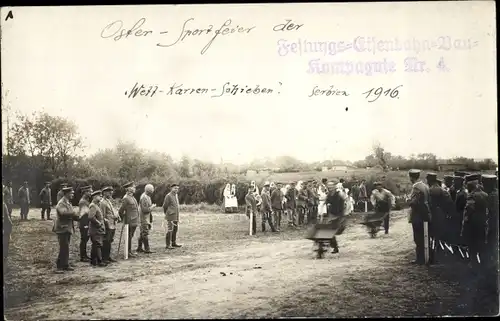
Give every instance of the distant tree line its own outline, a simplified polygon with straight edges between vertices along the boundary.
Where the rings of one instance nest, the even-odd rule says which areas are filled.
[[[258,170],[264,168],[277,172],[319,171],[323,167],[346,165],[361,167],[381,167],[387,170],[417,168],[425,170],[437,170],[438,158],[432,154],[413,155],[409,158],[394,156],[387,152],[379,145],[374,146],[372,153],[363,160],[352,163],[339,160],[326,160],[321,162],[307,163],[289,156],[256,160],[244,165],[236,165],[222,162],[218,164],[202,161],[185,156],[176,162],[168,154],[144,150],[130,142],[119,142],[114,148],[106,149],[85,157],[80,156],[85,149],[84,141],[80,135],[76,124],[61,117],[52,116],[44,112],[36,112],[30,115],[17,114],[9,123],[2,158],[3,181],[12,180],[15,193],[23,181],[28,181],[32,191],[32,199],[38,202],[38,193],[43,187],[45,181],[52,181],[54,198],[60,183],[65,182],[76,188],[83,185],[91,184],[97,188],[110,184],[116,188],[119,197],[121,185],[128,181],[136,181],[139,185],[152,182],[157,188],[155,202],[159,204],[172,182],[181,183],[180,202],[188,204],[201,202],[216,203],[222,201],[222,192],[227,181],[238,183],[238,199],[243,203],[247,180],[241,175],[250,169]],[[466,163],[467,168],[481,170],[494,169],[496,165],[491,159],[480,162],[464,158],[458,158],[454,160]]]

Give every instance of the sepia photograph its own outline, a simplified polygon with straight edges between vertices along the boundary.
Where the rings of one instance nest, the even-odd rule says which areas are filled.
[[[491,1],[397,1],[387,2],[216,4],[2,7],[0,13],[1,48],[3,287],[4,320],[365,318],[499,316],[498,147],[495,3]]]

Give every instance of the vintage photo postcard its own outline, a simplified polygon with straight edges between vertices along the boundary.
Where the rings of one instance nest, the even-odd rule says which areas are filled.
[[[373,3],[319,3],[21,7],[1,7],[2,157],[4,320],[316,318],[494,316],[499,314],[498,265],[498,155],[495,6],[493,1],[375,2]]]

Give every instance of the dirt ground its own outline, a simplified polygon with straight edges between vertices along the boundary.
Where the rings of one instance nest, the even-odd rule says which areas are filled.
[[[17,320],[76,319],[225,318],[331,317],[463,315],[498,313],[498,297],[488,295],[493,303],[479,312],[471,303],[481,294],[466,280],[468,271],[467,263],[459,261],[427,267],[416,267],[407,263],[413,259],[414,248],[410,226],[407,222],[405,212],[392,212],[390,234],[379,233],[377,239],[371,239],[364,228],[353,220],[344,234],[339,237],[340,254],[328,254],[321,261],[314,258],[312,241],[304,239],[305,231],[284,228],[282,233],[260,232],[260,225],[256,236],[249,236],[247,216],[238,214],[222,214],[182,213],[178,241],[184,247],[166,252],[164,248],[164,233],[161,226],[161,214],[157,212],[151,238],[154,253],[125,261],[120,254],[119,262],[104,268],[94,268],[77,260],[79,239],[78,228],[73,236],[71,259],[76,270],[61,275],[54,273],[57,245],[56,235],[51,232],[52,221],[40,221],[39,209],[30,210],[32,219],[26,222],[19,221],[19,211],[13,213],[14,226],[7,272],[5,276],[7,299],[5,313],[8,319]],[[116,240],[122,225],[118,225]],[[138,241],[134,238],[134,248]]]

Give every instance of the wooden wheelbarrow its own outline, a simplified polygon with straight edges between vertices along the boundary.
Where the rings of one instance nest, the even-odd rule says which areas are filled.
[[[324,253],[328,251],[327,250],[333,237],[342,233],[344,229],[344,218],[330,218],[328,223],[325,223],[323,218],[321,223],[316,224],[312,226],[307,230],[306,239],[314,241],[315,246],[315,250],[313,251],[317,253],[317,258],[320,259],[324,257]]]
[[[367,227],[369,233],[371,238],[375,238],[383,223],[385,217],[390,214],[381,212],[370,211],[368,212],[356,214],[359,215],[360,222],[359,223]]]

